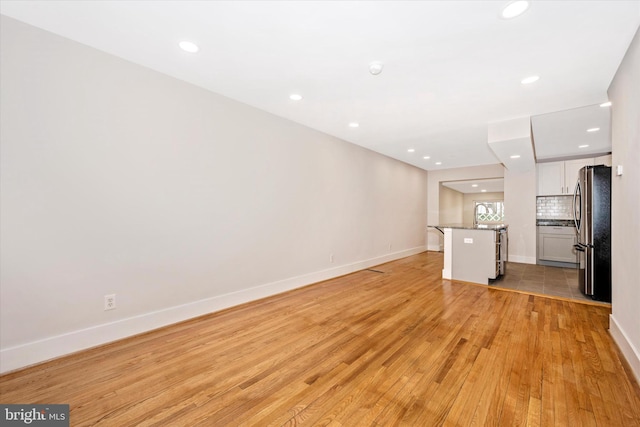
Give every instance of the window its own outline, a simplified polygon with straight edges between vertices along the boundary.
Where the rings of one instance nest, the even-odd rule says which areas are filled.
[[[504,204],[502,200],[497,200],[495,201],[474,201],[475,205],[476,221],[479,223],[500,223],[504,222]]]

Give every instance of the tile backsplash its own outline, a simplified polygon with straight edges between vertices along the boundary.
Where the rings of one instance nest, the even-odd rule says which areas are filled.
[[[539,196],[537,199],[537,219],[573,219],[573,196]]]

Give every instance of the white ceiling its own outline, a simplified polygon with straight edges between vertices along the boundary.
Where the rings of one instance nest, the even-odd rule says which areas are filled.
[[[504,178],[495,178],[493,179],[481,179],[473,180],[453,181],[441,182],[442,185],[454,190],[465,194],[487,192],[487,193],[500,192],[504,192]]]
[[[599,104],[607,100],[607,89],[640,22],[640,1],[535,1],[525,14],[509,21],[498,17],[506,1],[256,1],[1,1],[1,13],[178,78],[427,170],[495,163],[499,162],[487,144],[487,123]],[[197,55],[181,51],[177,44],[182,40],[190,40],[201,46]],[[563,139],[549,142],[536,138],[536,152],[553,152],[553,148],[539,144],[564,144]],[[372,61],[384,62],[384,71],[376,77],[367,70]],[[524,87],[519,80],[536,73],[540,81]],[[297,102],[288,98],[291,93],[300,93],[305,99]],[[579,154],[573,143],[566,145],[571,153]],[[349,122],[359,122],[359,128],[349,128]]]

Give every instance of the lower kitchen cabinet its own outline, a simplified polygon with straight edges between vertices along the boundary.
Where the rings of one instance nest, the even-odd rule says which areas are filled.
[[[577,242],[575,227],[547,226],[538,226],[538,260],[543,261],[549,261],[569,263],[578,263],[577,252],[573,247]]]

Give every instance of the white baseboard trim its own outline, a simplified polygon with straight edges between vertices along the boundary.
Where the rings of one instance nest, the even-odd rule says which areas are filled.
[[[0,373],[7,372],[128,337],[172,324],[248,302],[253,301],[321,281],[330,279],[425,251],[425,246],[417,247],[333,268],[286,279],[227,294],[221,295],[120,320],[87,328],[0,350]]]
[[[630,366],[637,382],[640,383],[640,353],[633,345],[612,314],[610,316],[610,322],[609,331],[613,339],[616,343]]]
[[[530,257],[515,255],[509,255],[508,257],[508,261],[513,262],[529,264],[536,264],[537,262],[535,257]]]

